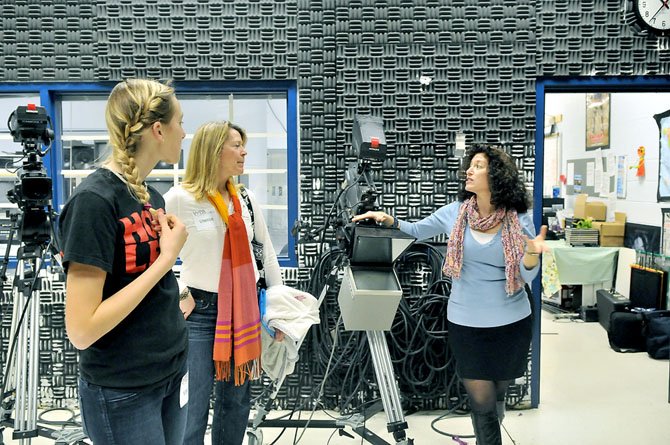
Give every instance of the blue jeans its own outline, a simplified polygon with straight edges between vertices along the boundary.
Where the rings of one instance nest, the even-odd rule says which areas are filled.
[[[217,294],[191,288],[191,293],[195,299],[196,307],[186,320],[189,333],[189,350],[188,355],[189,377],[189,399],[188,418],[184,445],[202,445],[206,429],[212,389],[214,386],[214,408],[212,426],[212,445],[240,445],[243,441],[248,422],[250,407],[250,384],[248,379],[242,386],[235,386],[232,378],[228,381],[214,381],[213,343],[217,312]]]
[[[79,394],[82,424],[85,432],[95,445],[181,445],[186,424],[188,403],[180,408],[180,388],[186,369],[162,386],[151,390],[139,392],[115,389],[92,384],[79,378]]]

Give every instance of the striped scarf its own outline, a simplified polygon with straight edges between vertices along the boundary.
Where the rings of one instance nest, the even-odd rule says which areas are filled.
[[[522,235],[522,229],[515,209],[507,210],[499,209],[484,218],[479,216],[476,197],[472,196],[461,205],[458,215],[448,241],[447,254],[443,268],[443,272],[447,275],[459,279],[463,261],[463,243],[466,223],[474,230],[485,231],[490,229],[502,222],[502,241],[505,263],[506,293],[511,296],[525,285],[520,275],[520,263],[523,257],[525,242]]]
[[[260,364],[261,347],[260,334],[260,317],[256,289],[255,277],[245,223],[242,218],[240,202],[234,185],[228,180],[227,187],[235,211],[229,216],[227,207],[221,193],[211,194],[207,197],[217,210],[227,227],[225,235],[218,289],[217,317],[213,353],[217,380],[229,380],[231,375],[231,357],[234,361],[234,385],[242,385],[248,377],[253,380],[259,378],[261,369]]]

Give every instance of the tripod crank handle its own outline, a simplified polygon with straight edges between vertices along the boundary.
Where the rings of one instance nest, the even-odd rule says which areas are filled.
[[[354,439],[355,437],[351,434],[342,428],[341,427],[338,431],[339,436],[345,436],[349,438]]]

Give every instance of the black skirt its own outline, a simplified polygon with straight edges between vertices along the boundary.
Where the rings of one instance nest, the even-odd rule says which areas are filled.
[[[532,320],[529,316],[521,320],[508,325],[489,328],[480,328],[463,326],[448,322],[448,341],[456,360],[456,372],[460,378],[497,381],[510,380],[523,376],[527,368],[528,355],[532,336]]]

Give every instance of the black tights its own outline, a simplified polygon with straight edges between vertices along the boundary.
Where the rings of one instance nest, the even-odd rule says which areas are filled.
[[[496,411],[496,402],[504,400],[506,390],[513,380],[495,381],[465,379],[461,380],[468,394],[470,403],[471,410],[475,413],[480,414],[490,413]]]

